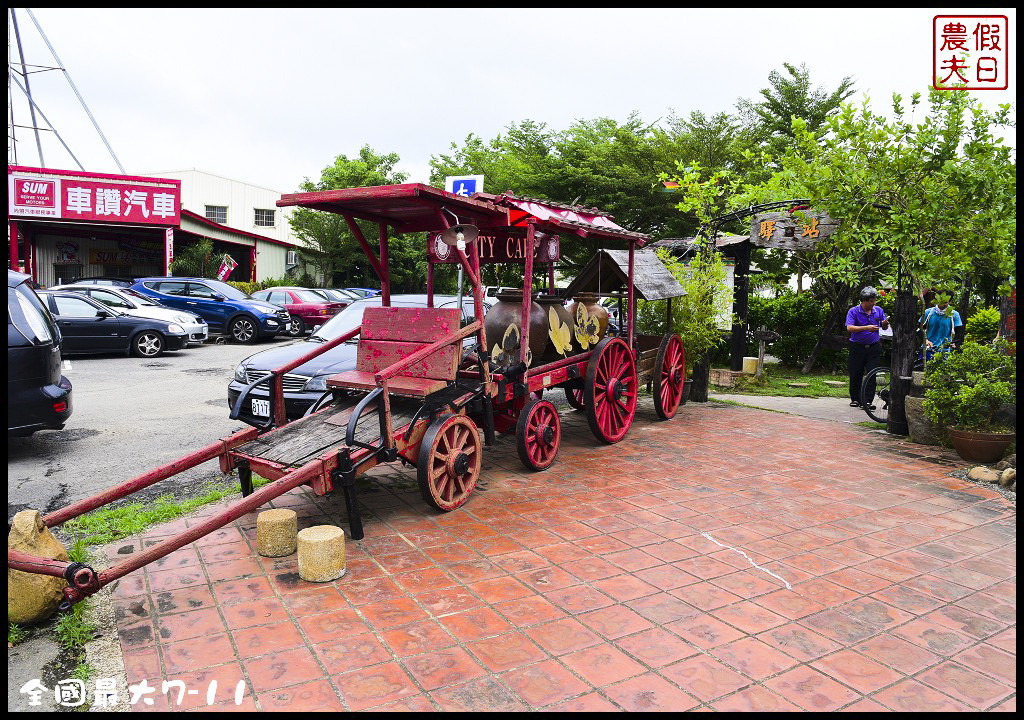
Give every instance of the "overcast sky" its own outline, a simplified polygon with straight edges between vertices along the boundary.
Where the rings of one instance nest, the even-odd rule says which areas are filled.
[[[932,75],[932,27],[935,14],[1001,14],[1009,16],[1009,90],[973,92],[989,106],[1016,101],[1016,23],[1013,9],[811,10],[534,10],[272,10],[32,9],[128,174],[193,167],[289,193],[306,177],[315,178],[339,153],[353,157],[364,143],[381,152],[397,152],[411,181],[428,181],[430,156],[444,152],[472,132],[489,140],[511,123],[532,118],[560,131],[576,120],[606,116],[623,122],[634,110],[647,122],[696,110],[734,112],[737,97],[756,98],[771,70],[807,62],[813,84],[833,90],[845,75],[854,76],[857,100],[868,94],[876,111],[888,109],[892,92],[925,94]],[[46,72],[29,75],[36,102],[88,171],[117,172],[117,168],[61,73]],[[18,10],[18,24],[28,64],[55,65],[26,11]],[[47,167],[77,168],[51,133],[42,133]],[[32,131],[16,127],[19,165],[39,164]],[[20,90],[12,86],[15,124],[31,124]],[[17,48],[9,31],[10,56],[17,60]]]

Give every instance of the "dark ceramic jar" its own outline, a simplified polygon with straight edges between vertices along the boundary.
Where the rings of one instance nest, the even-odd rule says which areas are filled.
[[[491,356],[495,358],[495,349],[508,350],[509,348],[501,349],[508,328],[511,324],[518,328],[522,337],[522,302],[523,294],[521,290],[508,290],[497,294],[497,302],[487,312],[484,322],[484,328],[488,347],[491,351]],[[548,324],[546,310],[534,301],[530,304],[529,327],[529,347],[533,360],[534,365],[544,352],[548,342]],[[511,364],[500,362],[501,366]]]
[[[574,296],[574,301],[569,307],[569,312],[574,324],[577,316],[577,309],[580,304],[586,307],[588,313],[591,318],[596,318],[598,322],[598,339],[606,337],[609,320],[609,314],[607,309],[598,303],[599,297],[596,293],[576,293]]]

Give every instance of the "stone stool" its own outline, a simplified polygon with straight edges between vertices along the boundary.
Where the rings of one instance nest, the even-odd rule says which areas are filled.
[[[257,552],[264,557],[282,557],[296,552],[297,516],[295,511],[288,509],[270,509],[259,513],[257,519]]]
[[[345,540],[344,531],[339,527],[327,525],[320,525],[304,529],[298,533],[298,566],[300,578],[310,582],[328,582],[342,577],[345,572]]]

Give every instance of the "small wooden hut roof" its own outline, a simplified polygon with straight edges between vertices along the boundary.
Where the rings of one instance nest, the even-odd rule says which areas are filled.
[[[629,251],[623,250],[601,249],[592,257],[566,289],[565,293],[568,297],[577,292],[589,292],[604,295],[624,289],[629,283]],[[684,296],[686,292],[657,256],[653,250],[636,250],[634,258],[634,287],[639,296],[645,300],[649,301]]]

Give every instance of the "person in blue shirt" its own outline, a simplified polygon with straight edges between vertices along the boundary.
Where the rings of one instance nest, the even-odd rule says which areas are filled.
[[[963,326],[962,321],[958,312],[949,307],[951,299],[951,294],[947,292],[938,292],[936,305],[929,308],[921,318],[921,325],[925,332],[925,356],[927,360],[936,352],[948,352],[955,347],[954,340],[955,328]]]
[[[846,320],[846,330],[851,333],[849,353],[849,374],[850,378],[849,391],[851,408],[860,406],[861,385],[864,375],[878,366],[881,354],[881,344],[879,338],[879,329],[889,329],[889,323],[882,308],[876,306],[878,296],[875,288],[869,286],[862,289],[859,296],[860,302],[849,309]],[[874,388],[870,388],[869,398],[874,396]]]

